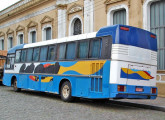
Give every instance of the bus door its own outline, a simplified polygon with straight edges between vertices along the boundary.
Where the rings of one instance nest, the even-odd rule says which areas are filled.
[[[136,86],[138,87],[139,85],[139,88],[137,88],[137,91],[142,91],[143,89],[142,90],[140,86],[150,86],[150,79],[154,79],[153,78],[151,75],[151,67],[146,65],[136,65],[130,64],[128,65],[127,74],[127,83],[125,84],[130,85]]]

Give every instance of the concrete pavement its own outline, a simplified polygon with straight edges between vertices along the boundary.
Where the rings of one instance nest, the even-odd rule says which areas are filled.
[[[115,103],[117,104],[130,106],[135,107],[143,108],[148,109],[161,111],[165,112],[165,98],[161,97],[158,97],[154,100],[146,99],[148,100],[140,99],[124,99],[110,100],[110,102],[115,104]]]

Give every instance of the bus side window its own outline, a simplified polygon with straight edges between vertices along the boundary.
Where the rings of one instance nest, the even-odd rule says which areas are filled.
[[[57,60],[64,60],[65,59],[66,45],[64,42],[63,44],[59,44],[58,46],[57,53]]]
[[[11,67],[10,65],[11,69],[14,69],[14,57],[9,58],[11,59],[10,61]]]
[[[26,61],[28,62],[32,62],[33,49],[34,48],[29,48],[27,51],[27,56]]]
[[[102,44],[101,57],[103,59],[110,59],[111,57],[112,41],[112,36],[104,36],[106,37],[102,37]]]
[[[54,61],[55,60],[56,50],[56,46],[50,46],[49,45],[48,56],[47,60],[50,61]]]
[[[74,42],[69,43],[67,44],[66,57],[67,60],[71,60],[75,59],[76,47],[76,43]]]
[[[100,43],[101,45],[100,41],[101,42],[100,38],[96,38],[92,40],[91,39],[90,46],[90,51],[89,58],[99,58],[100,56],[100,45],[101,47]]]
[[[34,48],[33,55],[33,61],[36,62],[39,60],[39,56],[40,48],[38,47],[36,48]]]
[[[10,60],[8,56],[6,59],[6,69],[10,68]]]
[[[21,59],[20,60],[21,56],[21,50],[17,50],[16,53],[15,62],[18,63],[19,63]]]
[[[22,50],[21,57],[21,62],[25,62],[26,58],[26,56],[27,50]]]
[[[14,69],[14,64],[15,54],[8,54],[7,57],[6,61],[6,65],[5,68],[8,69]]]
[[[11,59],[8,54],[6,61],[6,69],[10,69],[11,67],[11,63],[10,65],[11,61]]]
[[[87,58],[88,58],[89,45],[89,41],[85,40],[87,41],[80,41],[78,45],[78,58],[82,59]]]
[[[47,55],[48,47],[46,46],[42,47],[41,46],[40,57],[40,61],[46,61],[47,57]]]

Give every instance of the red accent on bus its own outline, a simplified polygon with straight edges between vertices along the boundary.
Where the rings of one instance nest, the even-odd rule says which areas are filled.
[[[156,36],[151,34],[150,36],[155,39],[156,37]]]
[[[118,91],[123,92],[127,91],[126,90],[126,86],[122,85],[118,85]]]
[[[121,30],[129,31],[129,28],[125,27],[120,27]]]
[[[152,93],[155,94],[156,94],[157,89],[156,88],[152,88]]]

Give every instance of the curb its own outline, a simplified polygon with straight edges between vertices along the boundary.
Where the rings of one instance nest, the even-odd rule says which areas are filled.
[[[144,104],[129,102],[124,102],[112,100],[109,100],[110,103],[115,104],[119,104],[124,106],[128,106],[140,108],[147,109],[160,111],[165,112],[165,107],[156,106],[152,105]]]

